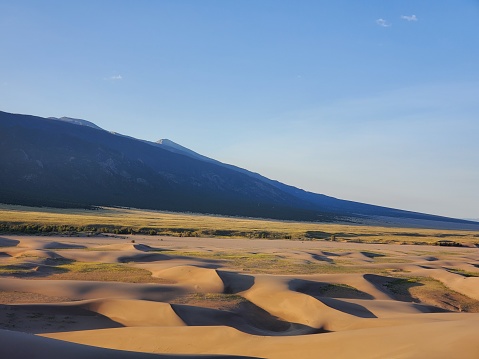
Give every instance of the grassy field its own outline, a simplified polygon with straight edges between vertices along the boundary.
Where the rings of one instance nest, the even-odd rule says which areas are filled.
[[[102,263],[90,263],[71,261],[63,263],[59,260],[57,264],[51,263],[47,266],[39,266],[31,262],[20,262],[17,264],[12,264],[0,265],[0,277],[11,277],[36,279],[75,280],[98,281],[108,281],[132,283],[154,283],[169,284],[172,282],[158,278],[152,277],[150,272],[146,270],[129,266],[124,264]]]
[[[304,240],[325,240],[370,243],[423,244],[434,244],[440,240],[448,240],[462,244],[472,246],[479,243],[479,232],[475,231],[415,229],[338,224],[280,221],[192,214],[116,208],[102,208],[95,210],[38,208],[9,205],[0,205],[0,230],[4,233],[21,233],[34,234],[59,232],[74,234],[79,232],[90,233],[142,234],[184,236],[255,238]]]

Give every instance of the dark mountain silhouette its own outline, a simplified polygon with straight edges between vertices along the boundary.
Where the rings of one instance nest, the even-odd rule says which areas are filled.
[[[106,131],[88,121],[68,118],[45,118],[0,112],[0,202],[25,205],[67,207],[116,206],[269,218],[316,221],[335,221],[376,216],[466,224],[469,222],[459,220],[347,201],[305,191],[264,177],[258,174],[208,158],[168,140],[161,140],[156,143],[140,140]]]

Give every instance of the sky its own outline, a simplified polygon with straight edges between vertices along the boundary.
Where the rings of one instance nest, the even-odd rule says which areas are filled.
[[[91,121],[104,129],[151,141],[167,138],[206,156],[247,169],[306,190],[339,198],[414,211],[460,218],[479,218],[479,0],[370,0],[366,1],[344,0],[110,0],[54,1],[0,0],[0,110],[44,117],[73,117]]]

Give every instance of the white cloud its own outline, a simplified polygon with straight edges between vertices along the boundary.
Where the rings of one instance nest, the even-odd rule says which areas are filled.
[[[385,20],[381,18],[376,20],[376,24],[382,27],[390,27],[391,25],[391,23],[390,23]]]
[[[412,15],[408,16],[409,15],[405,15],[401,16],[401,19],[405,20],[409,22],[414,21],[418,21],[418,19],[416,15]]]
[[[122,76],[120,75],[116,75],[112,76],[108,79],[113,80],[115,81],[116,80],[122,80]]]

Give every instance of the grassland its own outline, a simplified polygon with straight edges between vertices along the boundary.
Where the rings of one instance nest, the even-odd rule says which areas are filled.
[[[12,264],[0,265],[0,277],[10,277],[40,279],[71,280],[102,281],[107,281],[131,283],[157,283],[166,284],[172,282],[163,279],[152,277],[150,272],[146,270],[129,266],[124,264],[104,263],[89,263],[73,261],[56,261],[59,263],[39,266],[31,262],[20,262],[16,264]]]
[[[34,234],[49,233],[76,234],[81,233],[90,235],[100,233],[165,235],[197,237],[267,238],[272,239],[317,240],[342,241],[364,243],[427,244],[434,244],[441,240],[447,240],[464,245],[473,246],[479,243],[479,231],[471,231],[419,229],[410,229],[387,227],[364,226],[347,224],[335,224],[281,221],[193,214],[117,208],[100,208],[95,210],[38,208],[8,205],[0,205],[0,231],[4,233],[21,233]]]

